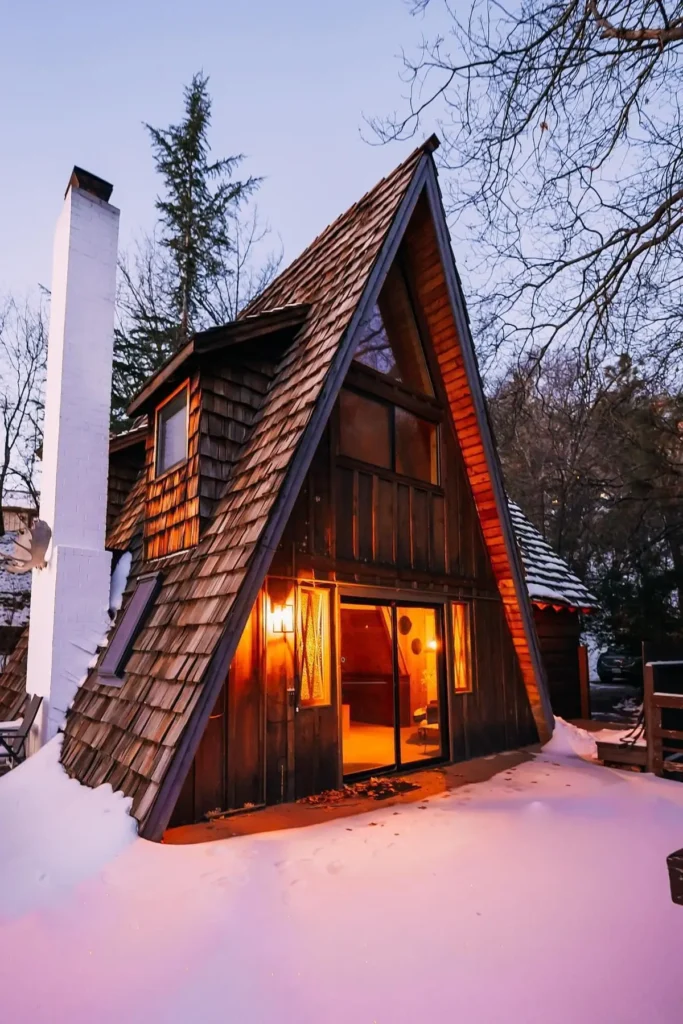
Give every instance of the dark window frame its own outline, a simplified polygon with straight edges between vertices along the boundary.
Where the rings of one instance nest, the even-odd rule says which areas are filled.
[[[400,386],[416,396],[428,400],[436,398],[436,389],[432,365],[427,353],[423,320],[419,315],[410,278],[399,253],[385,276],[374,306],[379,314],[388,343],[395,357],[396,351],[392,338],[386,324],[386,320],[381,308],[380,299],[388,283],[390,275],[395,273],[397,282],[402,289],[414,330],[418,347],[417,360],[421,364],[429,386],[425,389],[415,388],[412,384],[379,370],[370,363],[359,359],[354,355],[353,364],[369,370],[384,380]]]
[[[96,672],[98,682],[110,686],[120,686],[124,680],[125,666],[132,652],[134,643],[143,627],[162,584],[162,572],[142,574],[136,580],[134,589],[114,628]],[[142,592],[142,597],[136,602],[136,595]]]
[[[349,460],[360,465],[372,467],[381,474],[389,473],[402,480],[411,481],[430,488],[442,489],[442,454],[441,417],[424,415],[412,408],[365,390],[355,384],[344,385],[343,389],[357,394],[361,397],[386,407],[390,410],[389,421],[391,461],[390,468],[372,463],[367,463],[342,450],[341,443],[341,422],[337,430],[337,456],[344,460]],[[435,466],[436,470],[436,480],[410,476],[400,473],[397,469],[397,446],[396,409],[399,409],[432,426],[435,432],[436,448]],[[341,419],[341,407],[338,403],[338,413]]]
[[[188,461],[189,455],[189,423],[190,401],[190,382],[188,378],[168,395],[155,409],[154,450],[154,479],[158,480],[177,469]],[[160,424],[164,409],[183,392],[186,392],[185,413],[185,454],[174,463],[162,469],[159,468],[160,444]]]

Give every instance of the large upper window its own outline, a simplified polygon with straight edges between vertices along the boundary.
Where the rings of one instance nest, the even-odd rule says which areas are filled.
[[[400,269],[395,263],[390,270],[380,293],[378,301],[359,328],[355,360],[403,384],[419,393],[433,395],[433,390],[412,305],[405,281]]]
[[[437,429],[435,425],[397,406],[394,411],[395,433],[396,471],[401,474],[434,483],[438,482],[437,463]]]
[[[391,406],[377,402],[353,392],[343,389],[340,394],[340,447],[341,453],[364,462],[389,469],[393,468],[392,464],[391,419]]]
[[[343,389],[340,393],[340,454],[432,484],[438,484],[438,429],[436,425],[402,408],[382,402]]]
[[[158,408],[156,414],[156,434],[155,475],[159,476],[187,459],[188,435],[188,405],[189,389],[186,383]]]

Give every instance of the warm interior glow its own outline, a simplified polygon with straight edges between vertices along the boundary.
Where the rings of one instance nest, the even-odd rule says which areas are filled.
[[[299,591],[297,635],[296,641],[299,682],[299,705],[306,708],[329,705],[331,701],[330,612],[330,592],[323,588],[301,587]]]
[[[443,737],[438,652],[441,616],[436,608],[400,605],[394,612],[390,605],[344,602],[341,607],[341,636],[342,740],[343,770],[346,775],[388,767],[406,765],[441,756]]]
[[[294,630],[294,607],[290,604],[272,604],[269,619],[269,625],[271,633],[292,633]]]
[[[469,638],[469,612],[468,605],[464,603],[452,603],[453,638],[454,650],[454,683],[456,691],[461,692],[471,690],[471,680]]]

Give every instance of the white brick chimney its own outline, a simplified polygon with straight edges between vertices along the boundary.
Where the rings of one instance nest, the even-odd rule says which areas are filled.
[[[110,405],[119,211],[108,202],[112,189],[106,182],[75,167],[57,224],[54,243],[41,488],[40,517],[53,529],[47,568],[33,571],[26,691],[43,696],[40,738],[44,743],[56,733],[108,625],[111,555],[105,551]]]

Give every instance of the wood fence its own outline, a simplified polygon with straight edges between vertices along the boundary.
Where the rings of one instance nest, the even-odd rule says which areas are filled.
[[[665,661],[648,661],[644,667],[644,699],[647,748],[647,770],[661,776],[668,772],[683,773],[683,692],[670,692],[672,672],[683,680],[683,660],[669,660]]]

